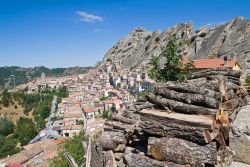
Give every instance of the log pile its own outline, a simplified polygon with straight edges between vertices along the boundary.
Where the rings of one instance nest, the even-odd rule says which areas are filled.
[[[102,150],[103,166],[134,167],[169,166],[228,166],[233,159],[233,153],[229,148],[231,124],[236,117],[240,107],[245,106],[248,101],[248,95],[246,90],[242,85],[240,79],[240,72],[224,70],[206,70],[192,74],[188,80],[184,82],[170,82],[156,85],[153,93],[149,93],[146,97],[147,101],[135,104],[135,111],[129,111],[112,116],[110,120],[106,121],[104,131],[94,149]]]

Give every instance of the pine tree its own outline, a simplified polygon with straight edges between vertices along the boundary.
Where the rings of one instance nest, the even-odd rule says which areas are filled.
[[[162,56],[164,56],[166,60],[166,62],[164,65],[164,69],[161,70],[162,81],[164,82],[169,81],[181,81],[185,79],[185,75],[183,73],[183,68],[182,70],[183,65],[181,61],[180,56],[178,53],[178,49],[175,35],[174,35],[172,36],[171,36],[168,44],[165,50],[163,51]]]
[[[161,69],[159,68],[160,64],[160,57],[153,56],[149,63],[150,66],[151,64],[151,68],[148,72],[149,77],[159,82],[176,81],[183,81],[189,73],[192,68],[193,67],[191,63],[188,63],[184,65],[183,64],[181,60],[180,56],[178,53],[178,47],[175,34],[171,36],[167,46],[166,47],[161,56],[163,56],[164,57],[166,61],[163,68]]]
[[[160,75],[160,57],[158,56],[159,57],[155,56],[152,56],[152,57],[149,62],[149,65],[151,65],[151,67],[148,71],[148,73],[149,77],[157,81],[160,81],[161,79],[159,75]]]

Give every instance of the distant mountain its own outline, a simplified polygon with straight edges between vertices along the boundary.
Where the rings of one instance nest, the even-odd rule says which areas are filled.
[[[13,85],[13,77],[15,77],[16,86],[17,85],[22,84],[34,79],[34,78],[39,77],[40,77],[43,72],[46,76],[60,76],[75,75],[85,73],[92,67],[79,67],[59,68],[54,68],[50,69],[43,66],[36,67],[32,68],[26,68],[15,66],[11,66],[9,67],[0,67],[0,88],[8,87],[11,85]]]
[[[204,27],[194,31],[192,23],[179,24],[162,32],[158,31],[151,32],[141,28],[137,28],[130,33],[129,35],[117,42],[105,55],[102,62],[97,65],[101,67],[108,61],[114,62],[123,69],[128,69],[147,64],[149,60],[153,55],[160,56],[167,44],[171,35],[175,34],[177,38],[177,42],[179,43],[179,52],[181,56],[185,56],[191,59],[210,58],[216,58],[214,57],[223,58],[225,55],[229,58],[237,58],[244,68],[245,70],[244,74],[250,73],[250,20],[244,20],[243,17],[238,17],[226,23],[211,27]]]

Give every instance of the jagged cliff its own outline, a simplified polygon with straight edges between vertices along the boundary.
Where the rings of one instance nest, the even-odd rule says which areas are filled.
[[[237,58],[245,69],[244,75],[250,71],[250,20],[245,20],[241,17],[238,17],[228,22],[211,28],[205,27],[194,31],[192,23],[180,24],[172,28],[169,28],[162,32],[158,31],[151,32],[141,28],[137,28],[131,32],[128,36],[122,39],[110,49],[108,51],[105,55],[100,65],[101,66],[105,64],[105,62],[110,60],[118,65],[122,68],[128,69],[134,67],[146,64],[152,55],[160,55],[160,54],[168,43],[169,38],[172,34],[176,34],[177,40],[179,44],[179,51],[181,56],[187,56],[191,59],[214,57],[221,57],[226,56],[230,58]]]

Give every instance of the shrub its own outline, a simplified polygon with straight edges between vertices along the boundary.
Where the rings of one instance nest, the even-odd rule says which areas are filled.
[[[145,52],[146,51],[149,49],[149,45],[148,44],[145,48]]]
[[[159,42],[160,40],[159,36],[158,38],[157,36],[155,39],[156,42]]]
[[[250,86],[250,75],[248,74],[245,80],[246,85],[249,86]]]
[[[30,119],[21,117],[17,122],[16,128],[14,134],[15,138],[17,138],[21,144],[23,146],[29,143],[30,140],[34,138],[37,134],[37,133],[34,122]]]
[[[147,41],[152,37],[149,35],[144,39]]]
[[[111,117],[111,112],[109,111],[105,111],[102,113],[102,117],[106,119],[110,119]]]
[[[15,129],[14,123],[6,118],[0,118],[0,135],[6,136],[14,132],[14,127]]]
[[[69,152],[75,160],[78,165],[81,166],[85,161],[84,154],[84,150],[82,144],[82,143],[85,139],[85,138],[84,134],[80,134],[79,136],[75,136],[74,138],[66,140],[61,147],[61,151],[59,152],[59,156],[55,158],[51,161],[49,166],[54,167],[70,167],[70,163],[67,160],[63,154],[66,152]]]

